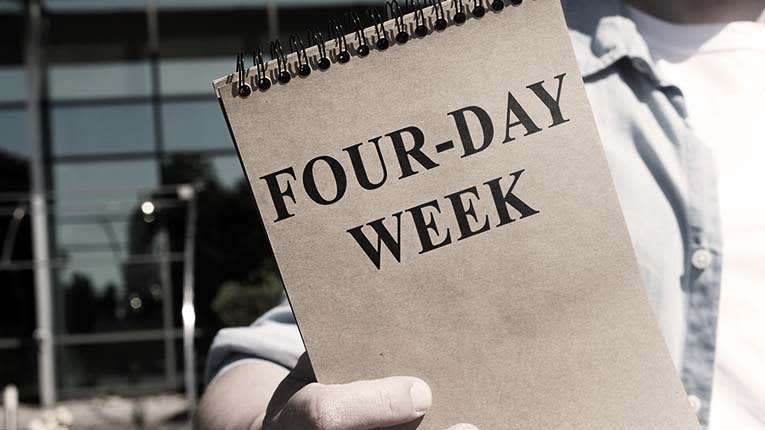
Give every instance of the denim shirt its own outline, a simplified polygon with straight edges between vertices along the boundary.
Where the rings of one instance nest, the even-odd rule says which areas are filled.
[[[577,59],[582,73],[647,292],[652,303],[668,347],[703,428],[708,426],[715,348],[721,265],[721,232],[716,191],[716,170],[712,152],[694,134],[687,121],[681,82],[669,82],[658,74],[644,41],[629,18],[621,0],[564,1],[564,9]],[[216,337],[208,358],[208,379],[245,359],[266,359],[288,367],[293,367],[304,348],[288,303],[284,301],[249,327],[223,329]]]

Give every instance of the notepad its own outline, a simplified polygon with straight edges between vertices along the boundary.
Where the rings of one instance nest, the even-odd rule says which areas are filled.
[[[256,55],[252,68],[239,61],[239,71],[216,80],[214,86],[260,212],[303,339],[320,383],[339,383],[397,375],[419,376],[433,388],[433,407],[423,420],[403,427],[440,430],[459,422],[470,422],[483,430],[618,429],[693,430],[699,428],[667,351],[646,296],[558,0],[527,0],[515,3],[492,2],[411,3],[408,11],[390,2],[386,22],[381,12],[332,21],[328,32],[314,31],[271,45],[272,60]]]

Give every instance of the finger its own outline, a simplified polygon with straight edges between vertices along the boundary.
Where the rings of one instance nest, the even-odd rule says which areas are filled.
[[[409,422],[423,416],[430,407],[432,402],[431,390],[425,382],[419,379],[410,377],[392,377],[369,381],[359,381],[342,385],[323,385],[316,383],[307,385],[293,396],[274,420],[274,428],[289,429],[351,430],[365,430],[388,427]]]
[[[471,424],[461,423],[453,426],[446,430],[478,430],[478,428]]]
[[[315,375],[307,353],[303,353],[295,366],[285,378],[280,383],[275,390],[267,407],[266,414],[266,420],[278,414],[292,397],[305,386],[316,381]]]

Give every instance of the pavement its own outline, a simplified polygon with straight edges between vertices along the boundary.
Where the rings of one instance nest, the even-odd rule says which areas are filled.
[[[19,404],[18,420],[19,430],[186,430],[190,429],[185,398],[178,394],[163,394],[142,397],[130,398],[115,396],[107,396],[84,399],[61,401],[53,409],[45,409],[32,405]],[[5,410],[0,407],[0,429],[8,430],[5,424]]]

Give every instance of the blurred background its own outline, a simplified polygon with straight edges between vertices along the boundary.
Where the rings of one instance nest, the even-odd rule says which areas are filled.
[[[0,0],[0,389],[4,388],[2,428],[188,428],[202,384],[207,349],[216,331],[223,326],[248,324],[277,301],[282,290],[255,207],[211,86],[212,79],[233,72],[236,52],[266,45],[268,40],[320,24],[371,1],[305,0]]]

